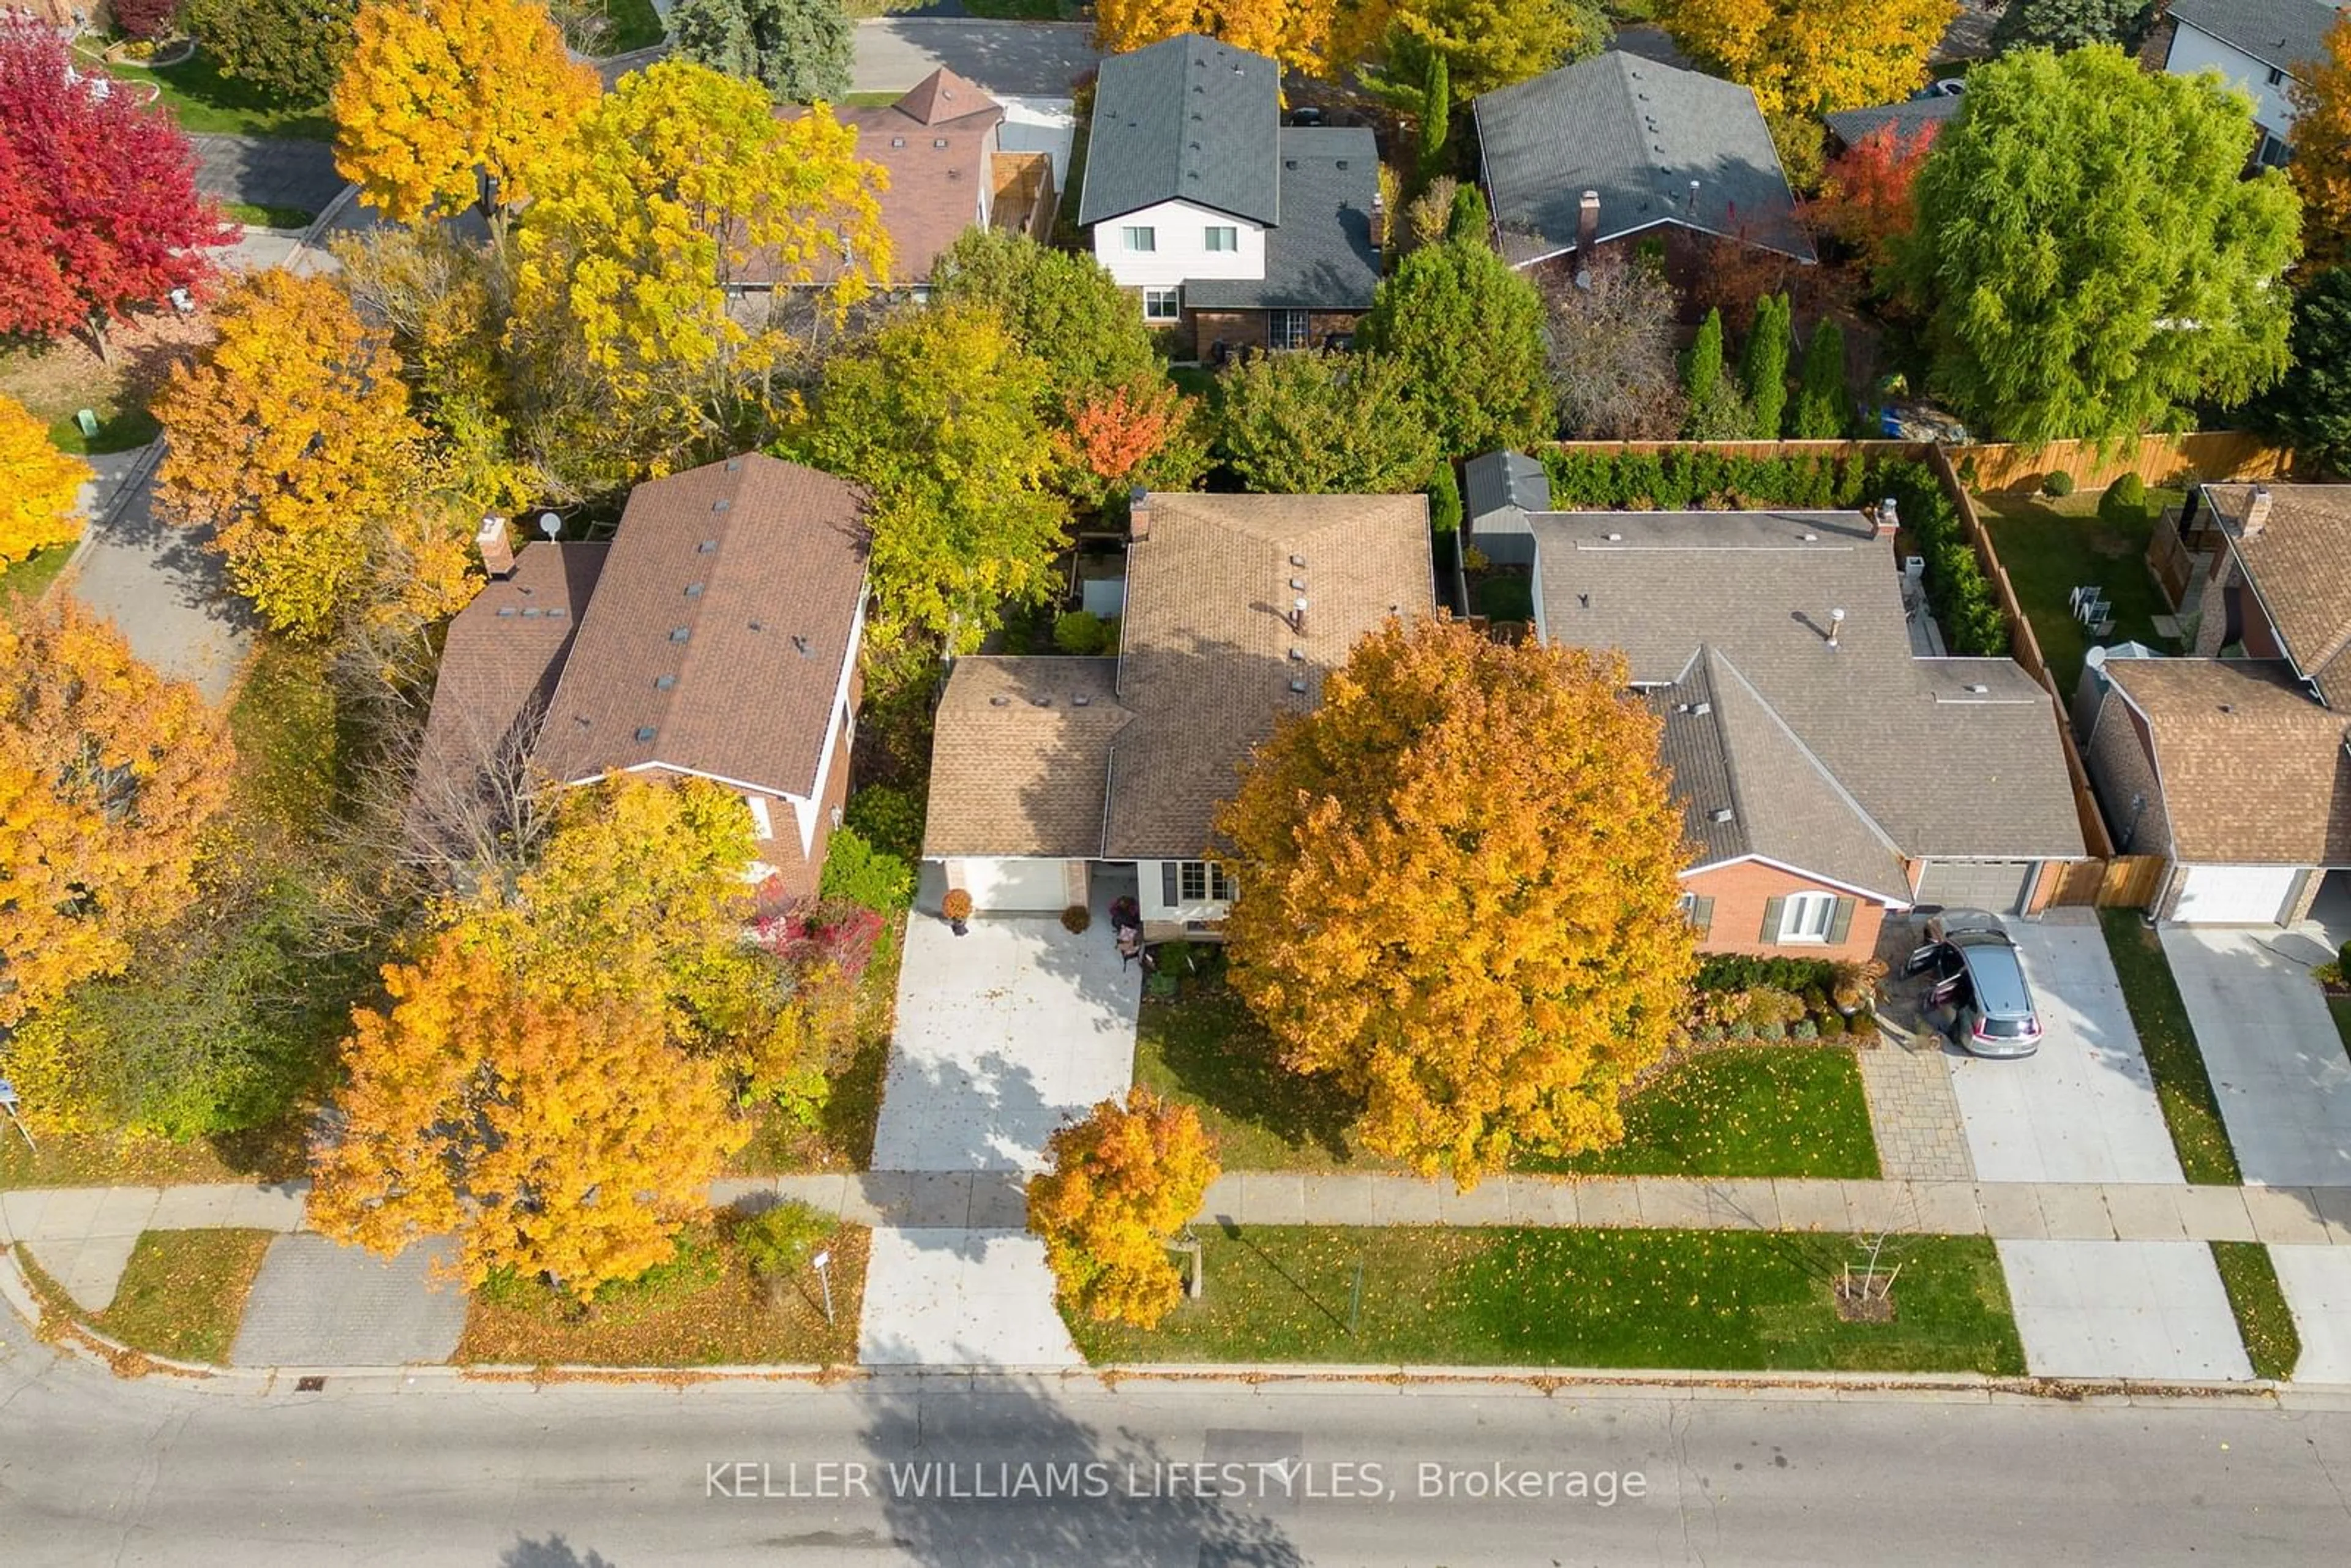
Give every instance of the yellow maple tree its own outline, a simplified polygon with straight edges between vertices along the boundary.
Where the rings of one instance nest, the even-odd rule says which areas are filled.
[[[2326,35],[2325,57],[2304,66],[2289,82],[2288,94],[2294,107],[2294,155],[2286,169],[2303,202],[2305,262],[2313,266],[2335,265],[2351,256],[2351,13],[2341,13]]]
[[[1047,1143],[1050,1168],[1031,1179],[1028,1188],[1029,1228],[1042,1238],[1062,1301],[1098,1321],[1117,1321],[1149,1329],[1160,1322],[1179,1299],[1183,1285],[1168,1245],[1198,1210],[1207,1187],[1220,1173],[1215,1145],[1192,1106],[1170,1103],[1146,1089],[1131,1089],[1124,1103],[1104,1099],[1083,1120],[1057,1128]]]
[[[1815,115],[1902,99],[1927,80],[1928,57],[1959,11],[1958,0],[1886,0],[1885,4],[1858,6],[1838,0],[1678,0],[1659,17],[1675,40],[1702,64],[1751,89],[1765,113],[1787,111]]]
[[[273,628],[303,638],[324,636],[346,613],[403,611],[429,619],[459,609],[479,583],[465,547],[474,530],[471,517],[435,487],[425,431],[411,413],[400,361],[383,330],[362,321],[334,280],[271,269],[249,275],[230,287],[214,312],[221,337],[196,365],[179,364],[153,407],[170,444],[156,478],[155,503],[167,520],[211,528],[231,580]]]
[[[136,659],[116,628],[64,599],[0,618],[0,700],[9,718],[0,728],[0,1028],[13,1027],[80,980],[121,970],[136,937],[173,919],[193,898],[202,830],[227,799],[235,751],[225,724],[189,684],[166,681]]]
[[[337,170],[360,188],[360,199],[398,224],[446,216],[475,204],[493,214],[511,211],[530,198],[545,168],[563,156],[573,127],[598,98],[599,81],[592,68],[572,62],[545,5],[517,0],[371,0],[356,15],[354,48],[334,90]]]
[[[1425,621],[1409,627],[1395,622],[1360,642],[1311,714],[1286,719],[1249,763],[1238,794],[1218,814],[1219,851],[1240,890],[1228,925],[1232,984],[1275,1038],[1290,1070],[1330,1076],[1363,1103],[1355,1134],[1366,1148],[1469,1186],[1523,1149],[1562,1155],[1621,1141],[1620,1092],[1670,1043],[1694,964],[1691,930],[1677,908],[1683,826],[1657,758],[1658,721],[1625,693],[1622,663],[1537,643],[1498,644],[1460,622]]]
[[[89,465],[54,446],[44,426],[16,400],[0,393],[0,475],[8,476],[5,494],[0,494],[0,568],[19,561],[40,550],[73,541],[80,533],[81,523],[74,509],[79,487],[92,476]]]
[[[1095,38],[1105,53],[1125,53],[1186,33],[1198,33],[1277,60],[1285,67],[1328,78],[1347,63],[1344,48],[1334,44],[1334,29],[1342,21],[1338,0],[1236,0],[1213,5],[1192,0],[1099,0],[1095,7]],[[1377,37],[1380,27],[1360,19],[1351,8],[1346,37],[1358,41]],[[1386,12],[1384,5],[1359,9]]]
[[[782,355],[780,330],[754,330],[729,308],[728,283],[747,277],[781,287],[820,284],[835,316],[887,282],[893,251],[877,204],[887,172],[856,156],[856,134],[822,106],[781,120],[759,85],[674,59],[627,76],[579,126],[573,154],[550,174],[519,228],[514,347],[571,361],[606,393],[599,422],[660,428],[661,435],[716,434],[713,417],[745,380]]]
[[[415,962],[385,967],[386,1008],[357,1009],[345,1057],[351,1077],[337,1097],[338,1132],[314,1153],[310,1220],[325,1236],[391,1255],[421,1237],[454,1232],[461,1238],[460,1276],[476,1286],[497,1271],[549,1276],[583,1301],[608,1281],[632,1278],[672,1256],[676,1231],[707,1209],[707,1186],[748,1134],[730,1114],[716,1070],[670,1041],[657,1009],[612,994],[583,994],[513,966],[463,923],[438,934]]]

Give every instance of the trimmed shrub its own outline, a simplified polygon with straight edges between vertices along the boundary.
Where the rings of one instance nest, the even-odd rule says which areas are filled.
[[[974,902],[970,894],[966,889],[950,889],[942,899],[942,914],[949,920],[967,920],[974,913]]]
[[[1813,1040],[1818,1039],[1823,1031],[1820,1024],[1810,1019],[1800,1020],[1790,1028],[1790,1037],[1798,1040]]]
[[[756,1215],[738,1221],[734,1228],[734,1239],[754,1276],[771,1284],[782,1281],[810,1264],[816,1252],[840,1229],[838,1222],[803,1203],[785,1199]]]
[[[1109,635],[1107,625],[1102,618],[1089,612],[1081,610],[1061,613],[1054,619],[1053,638],[1056,648],[1065,654],[1084,656],[1101,654],[1108,644]]]
[[[2147,489],[2143,480],[2136,472],[2125,475],[2105,491],[2100,499],[2098,512],[2101,518],[2110,522],[2135,520],[2145,513],[2147,503]]]
[[[1082,935],[1090,928],[1092,916],[1089,909],[1085,904],[1074,904],[1068,906],[1061,913],[1061,923],[1065,930],[1074,935]]]
[[[820,895],[827,900],[843,900],[887,915],[911,906],[915,888],[915,873],[904,860],[874,848],[857,831],[845,826],[831,834],[820,879]]]
[[[2063,470],[2053,470],[2043,476],[2041,486],[2042,492],[2046,496],[2054,498],[2061,498],[2070,495],[2074,488],[2074,481],[2070,474]]]
[[[1432,476],[1427,490],[1432,530],[1439,535],[1458,531],[1464,517],[1464,504],[1450,460],[1439,462]]]
[[[1846,1020],[1839,1014],[1833,1011],[1822,1016],[1817,1021],[1818,1033],[1821,1038],[1833,1040],[1844,1038],[1847,1032]]]

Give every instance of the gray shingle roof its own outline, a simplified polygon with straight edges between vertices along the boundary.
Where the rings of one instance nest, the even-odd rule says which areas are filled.
[[[1909,141],[1924,127],[1940,124],[1957,116],[1965,100],[1957,96],[1938,96],[1840,111],[1823,117],[1829,129],[1846,147],[1853,147],[1878,130],[1892,126],[1902,140]]]
[[[1275,61],[1193,33],[1106,59],[1100,65],[1077,221],[1087,225],[1165,201],[1182,199],[1266,225],[1279,222],[1281,196],[1279,162],[1280,78]]]
[[[1812,261],[1815,251],[1796,220],[1794,202],[1761,111],[1748,88],[1614,50],[1477,99],[1473,104],[1490,203],[1506,257],[1521,266],[1574,247],[1582,193],[1599,193],[1599,237],[1604,241],[1667,221]]]
[[[1492,528],[1497,522],[1507,522],[1513,531],[1523,531],[1523,514],[1549,510],[1551,500],[1547,473],[1539,459],[1513,451],[1497,451],[1472,457],[1464,464],[1464,506],[1472,533],[1481,527]],[[1497,515],[1516,513],[1507,517]]]
[[[2325,57],[2325,37],[2337,17],[2334,7],[2319,0],[2173,0],[2168,15],[2272,66],[2285,68]]]
[[[1875,540],[1853,513],[1538,513],[1528,519],[1539,549],[1535,588],[1543,634],[1569,644],[1624,649],[1636,685],[1677,683],[1702,647],[1715,649],[1877,828],[1909,857],[2076,858],[2085,852],[2050,697],[2010,660],[1916,659],[1910,651],[1891,541]],[[1825,641],[1832,610],[1846,610],[1834,650]]]
[[[1372,216],[1377,195],[1377,147],[1370,128],[1284,128],[1280,131],[1280,223],[1265,233],[1266,275],[1261,280],[1205,279],[1186,284],[1186,303],[1205,309],[1369,309],[1380,275],[1379,249],[1373,240]]]
[[[1701,646],[1677,682],[1649,692],[1649,704],[1664,721],[1660,757],[1669,768],[1699,868],[1756,855],[1894,902],[1907,902],[1909,879],[1897,849],[1719,649]]]

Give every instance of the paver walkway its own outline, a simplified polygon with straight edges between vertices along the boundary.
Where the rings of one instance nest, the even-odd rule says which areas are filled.
[[[391,1366],[412,1363],[445,1363],[455,1352],[463,1331],[467,1295],[460,1285],[433,1280],[434,1244],[414,1245],[390,1260],[308,1234],[294,1234],[273,1242],[251,1291],[243,1323],[230,1357],[232,1364],[264,1367]]]
[[[1928,1032],[1908,1044],[1888,1039],[1877,1048],[1855,1051],[1883,1174],[1890,1179],[1972,1181],[1976,1176],[1959,1103],[1938,1037]]]

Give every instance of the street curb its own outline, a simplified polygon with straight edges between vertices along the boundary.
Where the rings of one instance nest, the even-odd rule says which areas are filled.
[[[328,225],[341,211],[356,200],[359,189],[355,183],[347,183],[299,234],[293,256],[288,257],[289,262],[306,251],[318,249],[318,240]]]

